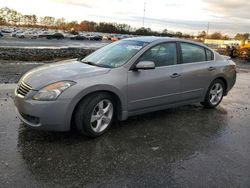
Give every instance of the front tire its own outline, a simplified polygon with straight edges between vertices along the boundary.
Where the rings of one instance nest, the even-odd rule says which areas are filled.
[[[225,91],[225,85],[223,81],[219,79],[215,79],[210,85],[207,92],[205,97],[205,101],[201,103],[206,108],[214,108],[219,105],[223,98]]]
[[[110,127],[114,118],[115,106],[114,100],[112,96],[107,93],[101,92],[103,93],[97,93],[89,96],[82,101],[81,101],[76,110],[75,115],[75,120],[76,128],[83,134],[90,137],[97,137],[105,133]]]

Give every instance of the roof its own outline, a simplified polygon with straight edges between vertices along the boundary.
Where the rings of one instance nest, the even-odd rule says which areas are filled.
[[[139,41],[151,43],[156,41],[161,42],[173,41],[186,42],[202,46],[208,48],[207,46],[199,42],[195,42],[190,40],[169,37],[160,37],[150,36],[147,36],[143,37],[138,37],[123,39],[124,40],[130,40]]]
[[[166,39],[164,40],[169,39],[171,40],[171,38],[167,37],[160,37],[150,36],[146,36],[144,37],[137,37],[125,39],[126,40],[132,40],[145,42],[149,42],[149,43],[153,42],[157,40]]]

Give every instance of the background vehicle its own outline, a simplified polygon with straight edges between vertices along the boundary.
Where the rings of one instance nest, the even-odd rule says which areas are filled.
[[[61,39],[64,39],[64,35],[60,33],[55,33],[51,35],[47,35],[47,39],[59,39],[57,40]]]
[[[15,29],[13,28],[5,28],[0,31],[3,33],[11,33],[15,31]]]
[[[22,38],[37,39],[38,38],[38,34],[37,33],[29,32],[18,32],[20,33],[16,33],[16,37],[18,38]]]
[[[3,35],[0,31],[0,37],[3,37]]]
[[[224,48],[219,48],[217,51],[221,54],[225,54],[226,56],[230,56],[232,58],[240,58],[246,60],[246,62],[249,62],[250,60],[250,43],[246,43],[248,44],[238,45],[240,44],[226,45],[222,47]]]
[[[243,45],[239,47],[241,48],[236,48],[234,54],[235,57],[238,57],[248,61],[250,61],[250,43],[246,44]]]
[[[86,34],[85,37],[87,40],[93,40],[98,41],[102,40],[102,37],[100,35],[94,34]]]
[[[18,30],[11,33],[12,38],[13,37],[16,37],[18,35],[16,34],[23,33],[23,31],[19,30]]]
[[[114,42],[122,39],[121,35],[117,34],[115,36],[114,34],[111,38],[111,42],[112,40]]]
[[[48,38],[46,37],[50,36],[54,34],[54,32],[45,31],[41,31],[38,33],[38,37],[41,38]]]
[[[110,35],[106,34],[104,36],[103,34],[102,40],[111,40],[112,37]]]
[[[71,40],[86,40],[86,37],[83,35],[78,35],[70,37]]]
[[[86,135],[94,137],[99,136],[107,131],[110,127],[114,118],[124,120],[131,116],[183,105],[200,102],[207,108],[215,108],[234,85],[236,80],[236,68],[234,63],[205,46],[201,44],[179,39],[155,37],[140,37],[136,38],[122,40],[108,45],[96,51],[83,59],[69,60],[36,68],[24,75],[21,79],[15,92],[14,101],[19,113],[20,119],[31,127],[38,129],[65,131],[70,129],[71,125],[75,125],[77,129]]]

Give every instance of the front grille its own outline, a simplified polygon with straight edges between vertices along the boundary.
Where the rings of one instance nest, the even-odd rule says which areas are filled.
[[[25,96],[29,93],[30,90],[32,90],[32,87],[22,81],[18,86],[17,90],[17,94],[18,94],[24,97]]]

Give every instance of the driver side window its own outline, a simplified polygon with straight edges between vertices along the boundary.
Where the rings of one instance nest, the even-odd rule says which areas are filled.
[[[165,44],[160,44],[158,45],[153,47],[147,51],[141,56],[140,61],[152,61],[154,62],[156,67],[165,66],[167,66],[177,64],[177,54],[176,43],[163,43]]]

